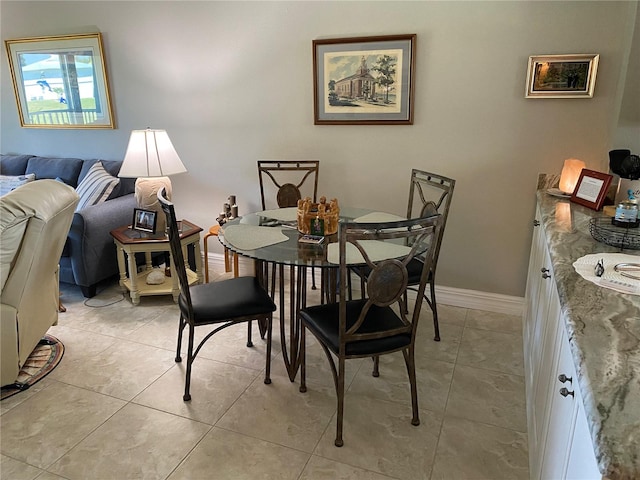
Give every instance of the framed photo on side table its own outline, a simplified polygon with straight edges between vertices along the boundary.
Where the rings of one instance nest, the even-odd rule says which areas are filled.
[[[314,124],[339,125],[353,124],[358,125],[413,125],[415,70],[415,34],[326,39],[313,41],[313,50]]]
[[[601,209],[603,205],[608,189],[613,177],[608,174],[586,169],[582,170],[575,189],[571,196],[570,201],[577,203],[597,211]]]
[[[147,210],[135,208],[134,213],[132,224],[132,229],[135,230],[150,233],[155,233],[156,226],[157,220],[156,212],[151,210]]]
[[[570,54],[568,55],[538,55],[529,57],[525,98],[589,98],[593,97],[599,58],[598,54]]]

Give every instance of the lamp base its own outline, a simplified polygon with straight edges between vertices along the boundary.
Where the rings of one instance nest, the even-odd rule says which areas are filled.
[[[171,201],[172,193],[172,186],[169,177],[140,177],[136,180],[135,187],[135,196],[138,208],[155,211],[156,213],[156,228],[155,233],[166,233],[166,217],[157,198],[157,193],[161,188],[165,188],[167,198]]]

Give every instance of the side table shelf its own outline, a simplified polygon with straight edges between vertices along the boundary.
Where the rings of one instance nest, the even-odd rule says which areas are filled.
[[[130,226],[122,226],[110,232],[113,237],[117,250],[117,256],[120,275],[120,285],[125,291],[129,291],[133,305],[139,305],[141,296],[164,295],[172,295],[176,303],[180,293],[177,275],[174,274],[173,262],[170,256],[170,249],[168,238],[162,235],[148,235],[131,230]],[[190,285],[203,282],[202,265],[200,250],[200,233],[203,229],[192,223],[183,219],[180,239],[187,259],[186,251],[191,244],[195,251],[195,270],[187,264],[187,274]],[[152,270],[151,256],[152,252],[167,252],[170,258],[170,265],[171,277],[166,277],[162,284],[151,285],[146,283],[146,277]],[[135,257],[136,253],[145,253],[146,268],[138,273]],[[137,272],[132,276],[127,274],[127,265],[129,272]]]

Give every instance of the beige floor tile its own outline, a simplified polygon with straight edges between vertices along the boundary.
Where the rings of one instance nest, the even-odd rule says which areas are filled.
[[[521,335],[477,329],[466,327],[464,330],[458,353],[457,365],[467,365],[517,375],[524,375],[523,348]]]
[[[2,433],[0,440],[1,453],[18,460],[40,468],[46,468],[66,453],[75,445],[125,405],[124,401],[53,381],[48,387],[11,410],[10,415],[0,416],[0,429]]]
[[[0,478],[8,480],[33,480],[44,471],[40,469],[32,466],[4,455],[0,455]]]
[[[89,332],[66,326],[59,325],[50,327],[47,333],[51,334],[60,340],[63,344],[65,348],[62,361],[52,374],[54,377],[60,369],[64,369],[66,365],[74,361],[82,361],[99,356],[108,349],[113,347],[119,340],[115,337]]]
[[[129,404],[121,410],[83,440],[47,470],[71,480],[79,480],[91,478],[110,479],[157,478],[166,478],[180,461],[185,457],[211,428],[207,425],[138,405]]]
[[[298,480],[389,480],[393,478],[367,470],[313,455]]]
[[[179,319],[179,313],[177,308],[167,308],[165,312],[152,318],[147,322],[129,333],[124,338],[129,340],[155,347],[175,351],[177,342]],[[186,340],[183,339],[183,345],[186,345]]]
[[[441,340],[437,342],[433,340],[433,326],[428,321],[422,321],[419,325],[415,343],[416,353],[432,359],[452,363],[456,362],[464,328],[454,324],[444,323],[440,324],[440,332]]]
[[[263,373],[258,371],[201,358],[196,358],[192,368],[190,392],[193,399],[187,402],[183,401],[185,382],[186,361],[177,364],[132,400],[136,403],[212,425],[219,419],[250,385],[257,378],[263,379]]]
[[[394,353],[381,356],[379,368],[380,376],[376,378],[371,375],[372,367],[372,362],[368,360],[360,370],[349,388],[349,393],[354,393],[382,400],[398,402],[407,405],[411,405],[411,398],[410,385],[403,355],[400,351]],[[420,408],[440,412],[444,411],[453,374],[454,364],[430,359],[423,356],[416,356],[416,374],[418,389],[418,399]]]
[[[30,474],[44,468],[37,480],[89,478],[222,478],[289,478],[299,480],[467,479],[527,478],[527,454],[520,318],[439,304],[441,342],[434,342],[431,310],[423,303],[416,347],[416,359],[421,426],[411,426],[410,389],[401,353],[381,357],[381,377],[371,377],[371,359],[347,360],[347,390],[343,448],[334,447],[336,395],[327,359],[312,335],[307,335],[307,393],[299,393],[299,373],[294,384],[286,377],[281,351],[279,311],[274,316],[271,386],[263,383],[266,346],[254,328],[254,348],[246,348],[246,324],[220,331],[203,348],[194,364],[191,402],[182,402],[185,363],[174,363],[179,313],[171,296],[145,297],[134,307],[115,282],[100,284],[96,298],[84,299],[78,287],[62,284],[62,299],[69,310],[50,331],[64,342],[67,351],[60,366],[38,384],[0,404],[2,479],[6,470]],[[209,272],[212,279],[230,278],[218,266]],[[320,290],[308,290],[308,304],[318,303]],[[197,329],[196,340],[204,337],[206,329]],[[284,311],[288,339],[288,311]]]
[[[437,304],[438,312],[438,316],[439,324],[444,323],[464,327],[466,323],[466,318],[468,318],[468,314],[471,310],[464,308],[441,304]],[[429,306],[425,303],[423,306],[424,311],[431,315]],[[428,320],[424,319],[424,323],[432,325],[432,317],[429,315]]]
[[[113,348],[109,349],[108,354],[76,359],[65,363],[65,367],[58,372],[54,371],[56,380],[126,400],[130,400],[138,394],[173,366],[175,353],[124,340],[118,340]]]
[[[345,398],[345,409],[343,434],[344,446],[339,448],[334,445],[336,430],[336,417],[332,418],[331,422],[313,454],[403,480],[424,480],[429,479],[442,419],[440,415],[426,410],[420,410],[421,425],[415,426],[411,425],[412,411],[405,405],[372,399],[348,393]]]
[[[46,388],[55,382],[52,375],[53,372],[48,375],[26,390],[5,399],[0,402],[0,415],[3,415],[30,398],[35,395],[40,391]],[[55,368],[59,368],[60,364]]]
[[[161,309],[150,307],[135,307],[124,300],[108,307],[94,308],[72,304],[67,306],[67,312],[59,316],[59,324],[96,333],[122,338],[139,328],[150,320],[150,315],[160,315]]]
[[[491,330],[522,335],[522,317],[499,313],[476,310],[469,310],[465,326],[480,329],[487,330]]]
[[[525,390],[523,377],[460,365],[456,365],[445,415],[459,417],[519,431],[526,432]]]
[[[214,427],[167,480],[208,480],[212,479],[221,480],[252,480],[256,479],[269,480],[297,480],[310,455],[306,453],[240,434]]]
[[[529,478],[527,444],[526,434],[458,418],[447,417],[444,421],[436,454],[435,462],[431,480],[524,480]]]
[[[264,385],[261,379],[257,379],[219,421],[216,426],[285,446],[311,453],[315,447],[336,409],[336,405],[334,389],[317,385],[309,386],[307,393],[299,393],[299,383],[291,383],[288,378],[273,375],[271,385]]]
[[[311,333],[307,331],[306,338],[306,380],[308,384],[313,384],[322,385],[334,389],[334,381],[329,362],[319,343]],[[348,387],[363,363],[364,359],[351,359],[346,361],[345,370],[345,383]],[[278,375],[285,376],[287,375],[283,358],[280,352],[274,362],[272,371]],[[296,382],[300,383],[300,374],[299,371],[296,377]]]
[[[44,471],[40,476],[38,476],[36,480],[67,480],[65,478],[55,474],[48,472]]]

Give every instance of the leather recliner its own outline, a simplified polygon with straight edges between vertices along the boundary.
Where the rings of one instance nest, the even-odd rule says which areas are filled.
[[[58,265],[79,198],[73,188],[55,180],[38,180],[21,186],[0,198],[0,309],[0,385],[4,386],[15,382],[21,367],[50,326],[57,323],[59,298]]]

